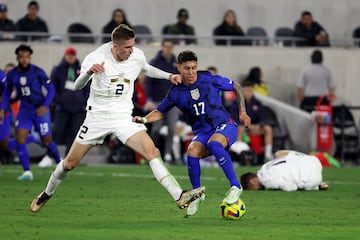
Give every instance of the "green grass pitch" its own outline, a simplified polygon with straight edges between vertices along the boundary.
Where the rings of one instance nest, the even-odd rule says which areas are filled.
[[[222,220],[219,206],[228,188],[228,184],[219,168],[206,168],[202,170],[202,184],[206,186],[206,200],[196,216],[189,218],[184,218],[186,211],[178,209],[171,197],[153,177],[149,166],[108,165],[104,166],[79,166],[63,181],[55,195],[38,214],[30,213],[29,206],[31,201],[45,186],[53,168],[41,169],[33,166],[34,180],[30,182],[20,182],[15,179],[21,172],[20,166],[12,166],[2,165],[0,169],[0,239],[62,239],[182,239],[244,239],[248,240],[257,239],[291,240],[302,239],[360,239],[360,168],[324,169],[323,177],[330,183],[329,191],[303,191],[291,192],[269,191],[245,191],[242,196],[247,208],[245,216],[239,221]],[[186,167],[169,167],[184,189],[190,187]],[[236,168],[238,175],[246,171],[257,171],[257,167]]]

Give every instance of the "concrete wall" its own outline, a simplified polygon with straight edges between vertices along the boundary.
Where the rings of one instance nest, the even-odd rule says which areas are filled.
[[[219,74],[235,79],[239,79],[246,74],[251,67],[256,66],[260,66],[264,72],[264,80],[268,82],[271,96],[288,103],[297,106],[296,91],[296,83],[302,67],[306,64],[310,62],[310,55],[313,49],[309,48],[285,48],[263,47],[219,47],[193,46],[188,48],[196,52],[199,58],[199,68],[204,69],[211,64],[219,68]],[[324,57],[324,64],[330,68],[337,86],[338,103],[344,103],[352,105],[360,105],[359,93],[360,85],[360,49],[327,48],[329,49],[323,49]],[[69,45],[63,44],[53,44],[33,43],[32,46],[34,50],[33,58],[33,62],[43,68],[49,75],[52,67],[59,62],[65,49]],[[16,62],[14,50],[18,45],[18,43],[0,43],[0,50],[1,53],[0,64],[1,69],[7,62]],[[80,45],[74,45],[78,50],[78,54],[80,61],[88,53],[97,47],[97,45],[78,44]],[[150,60],[160,48],[154,46],[140,45],[140,48],[144,50],[146,57]],[[174,52],[178,53],[185,48],[177,47]]]
[[[346,38],[350,39],[353,29],[359,25],[360,5],[359,0],[282,0],[195,0],[184,0],[180,1],[170,0],[124,0],[120,1],[108,0],[103,1],[93,0],[38,0],[40,7],[40,16],[47,21],[51,33],[65,33],[68,25],[73,22],[79,21],[86,24],[97,34],[101,33],[101,29],[110,18],[112,10],[119,7],[125,10],[131,24],[147,24],[151,29],[155,35],[160,35],[162,27],[166,24],[175,22],[178,9],[184,7],[188,9],[190,13],[189,23],[195,27],[198,36],[211,36],[213,28],[221,22],[224,12],[228,9],[232,9],[236,12],[239,24],[245,29],[251,26],[261,26],[265,28],[269,36],[273,36],[275,29],[281,26],[293,27],[295,22],[299,19],[300,13],[304,10],[309,10],[314,14],[314,19],[321,23],[330,34],[331,39],[342,38]],[[12,0],[1,0],[9,6],[8,14],[11,19],[17,20],[25,14],[28,1]]]

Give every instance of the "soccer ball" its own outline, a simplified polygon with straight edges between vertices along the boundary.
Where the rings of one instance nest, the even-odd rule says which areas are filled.
[[[222,217],[225,219],[236,220],[238,220],[242,218],[246,212],[246,210],[245,203],[239,198],[235,203],[231,204],[227,204],[225,201],[220,204],[222,205],[220,205]]]

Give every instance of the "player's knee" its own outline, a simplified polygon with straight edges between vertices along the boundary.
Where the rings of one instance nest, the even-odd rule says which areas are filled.
[[[155,147],[152,147],[149,149],[150,150],[145,153],[147,154],[144,154],[144,157],[148,160],[150,161],[151,160],[160,156],[160,152],[159,149],[154,146]]]
[[[76,167],[77,166],[76,161],[75,161],[70,158],[66,158],[68,159],[64,160],[63,165],[64,170],[69,171],[70,171]]]
[[[187,154],[188,155],[194,157],[201,157],[202,153],[202,149],[199,148],[193,145],[191,145],[188,147]]]
[[[52,141],[52,139],[50,138],[43,138],[42,141],[45,145],[49,145]]]
[[[264,125],[264,132],[267,136],[268,135],[272,134],[272,127],[269,125]]]

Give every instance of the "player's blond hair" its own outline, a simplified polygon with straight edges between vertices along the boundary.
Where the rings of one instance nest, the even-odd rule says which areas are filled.
[[[120,24],[113,30],[111,36],[112,42],[117,42],[121,40],[127,40],[135,38],[135,33],[128,25],[124,24]]]

